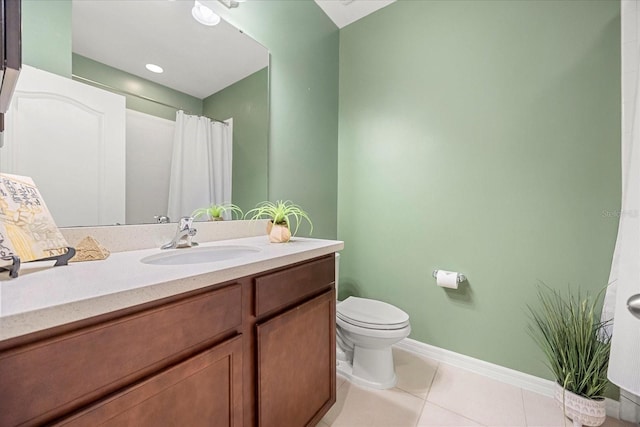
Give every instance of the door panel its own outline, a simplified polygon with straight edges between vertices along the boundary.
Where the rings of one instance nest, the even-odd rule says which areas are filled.
[[[242,350],[241,335],[226,342],[203,352],[134,386],[128,388],[105,401],[97,403],[76,415],[57,424],[63,426],[122,426],[143,427],[170,426],[209,427],[242,427]]]
[[[34,180],[58,226],[103,225],[125,222],[125,100],[122,96],[24,65],[6,119],[5,145],[0,153],[0,170],[6,173],[29,176]]]

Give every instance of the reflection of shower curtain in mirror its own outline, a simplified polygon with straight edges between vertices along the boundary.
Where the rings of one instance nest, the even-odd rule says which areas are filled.
[[[232,145],[232,119],[228,119],[225,123],[215,122],[205,117],[188,115],[178,110],[176,117],[176,122],[169,188],[168,209],[168,215],[174,222],[183,216],[189,216],[195,209],[214,204],[231,203]]]

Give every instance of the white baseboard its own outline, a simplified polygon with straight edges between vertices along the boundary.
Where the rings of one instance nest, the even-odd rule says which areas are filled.
[[[624,420],[634,422],[640,424],[640,396],[637,396],[621,388],[620,393],[620,418]]]
[[[406,338],[395,345],[399,348],[422,356],[485,376],[530,391],[550,397],[554,396],[554,382],[549,380],[538,377],[488,362],[441,348],[420,342],[409,338]],[[619,419],[620,411],[620,403],[612,399],[606,398],[606,408],[607,416]]]

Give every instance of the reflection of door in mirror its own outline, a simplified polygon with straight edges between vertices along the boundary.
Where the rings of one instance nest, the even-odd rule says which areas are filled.
[[[0,171],[29,176],[35,181],[58,226],[125,223],[125,101],[124,97],[63,78],[54,74],[24,66],[7,116],[6,145],[0,154]]]

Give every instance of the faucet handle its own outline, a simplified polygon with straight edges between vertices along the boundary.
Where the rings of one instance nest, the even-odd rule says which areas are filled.
[[[163,224],[164,223],[168,223],[170,222],[170,218],[168,216],[162,215],[154,215],[154,219],[158,222],[157,223]]]
[[[181,231],[186,231],[188,236],[191,237],[195,236],[197,232],[197,228],[193,228],[193,223],[194,219],[195,218],[186,216],[181,218],[179,227]],[[194,242],[189,244],[195,245],[198,245]]]
[[[192,228],[194,217],[185,216],[180,218],[179,227],[179,229],[183,231],[185,230],[189,230]]]

